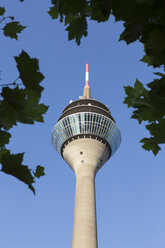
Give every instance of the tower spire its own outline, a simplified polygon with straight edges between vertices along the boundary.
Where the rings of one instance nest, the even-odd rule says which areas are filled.
[[[89,64],[86,64],[86,68],[85,81],[85,86],[83,92],[83,99],[90,99],[91,97],[91,91],[89,85]]]
[[[86,64],[86,72],[85,83],[85,87],[89,87],[89,64]]]

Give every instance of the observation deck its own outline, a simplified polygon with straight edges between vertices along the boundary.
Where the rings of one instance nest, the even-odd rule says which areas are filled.
[[[57,123],[54,127],[52,133],[52,143],[54,147],[58,152],[59,154],[63,156],[63,151],[65,147],[69,143],[76,139],[87,138],[96,139],[103,143],[108,147],[109,151],[109,157],[117,150],[120,144],[121,140],[121,135],[119,130],[107,106],[100,102],[92,99],[80,99],[69,104],[63,111]]]

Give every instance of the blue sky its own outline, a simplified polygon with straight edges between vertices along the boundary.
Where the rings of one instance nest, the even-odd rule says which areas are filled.
[[[25,152],[24,163],[32,168],[39,164],[45,167],[46,176],[42,177],[35,185],[36,191],[35,198],[26,185],[12,177],[1,173],[0,178],[0,248],[7,248],[62,248],[71,247],[75,188],[75,178],[74,174],[66,163],[53,148],[51,141],[51,131],[62,111],[71,99],[76,100],[82,94],[85,78],[85,63],[89,63],[90,73],[90,84],[92,92],[92,97],[102,102],[108,106],[122,134],[122,142],[120,148],[98,173],[96,177],[96,191],[98,238],[99,247],[106,248],[165,248],[165,242],[164,236],[165,230],[165,176],[164,150],[160,151],[156,157],[150,152],[145,151],[141,148],[140,139],[149,135],[144,128],[145,123],[140,126],[137,121],[130,118],[131,112],[123,102],[125,95],[123,85],[133,85],[136,78],[145,83],[150,82],[153,78],[153,69],[138,60],[143,56],[143,46],[137,42],[128,46],[123,42],[118,42],[119,36],[123,29],[122,23],[114,23],[113,17],[107,23],[99,24],[89,21],[88,26],[89,33],[87,38],[83,38],[80,46],[76,45],[74,41],[67,42],[67,34],[63,25],[57,20],[53,21],[47,13],[50,5],[49,1],[29,0],[21,3],[17,0],[8,1],[2,0],[0,6],[5,6],[7,10],[7,15],[14,15],[23,25],[28,26],[19,37],[19,41],[12,40],[1,35],[1,59],[0,63],[1,77],[1,83],[6,83],[14,81],[18,75],[13,57],[18,55],[23,48],[32,57],[37,57],[40,61],[40,70],[46,76],[42,84],[45,88],[41,101],[50,106],[45,118],[45,124],[37,123],[33,125],[24,125],[20,124],[12,129],[12,137],[9,147],[13,153]]]

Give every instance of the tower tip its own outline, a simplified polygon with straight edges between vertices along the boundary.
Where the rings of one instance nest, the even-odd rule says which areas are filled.
[[[89,87],[89,64],[86,64],[86,74],[85,83],[85,87]]]
[[[86,70],[85,81],[85,85],[83,93],[83,98],[85,98],[90,99],[91,97],[90,89],[89,84],[89,65],[87,62],[86,66]]]
[[[89,64],[87,62],[86,67],[86,72],[89,72]]]

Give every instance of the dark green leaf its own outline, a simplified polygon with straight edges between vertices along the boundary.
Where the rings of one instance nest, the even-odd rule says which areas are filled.
[[[150,138],[146,138],[140,141],[144,143],[143,148],[147,150],[152,150],[155,155],[157,154],[160,149],[159,144],[161,144],[165,143],[165,118],[164,120],[165,112],[165,75],[162,73],[154,73],[162,78],[153,80],[151,83],[147,84],[149,90],[145,89],[140,83],[136,81],[134,88],[129,86],[124,88],[127,95],[125,99],[125,103],[128,104],[128,107],[132,107],[136,109],[133,112],[132,118],[138,119],[139,123],[140,123],[145,120],[149,122],[149,124],[145,126],[150,132],[151,136]]]
[[[161,151],[161,149],[157,143],[156,144],[152,138],[144,138],[139,142],[144,143],[142,146],[145,150],[150,151],[152,151],[155,156],[156,156],[159,151],[160,149]]]
[[[13,90],[7,87],[4,87],[2,93],[2,97],[5,99],[1,102],[0,115],[0,125],[4,127],[5,129],[9,129],[10,128],[18,122],[30,124],[34,124],[34,121],[43,122],[43,116],[41,116],[47,112],[48,106],[47,106],[43,104],[38,104],[38,102],[33,101],[29,101],[29,100],[26,96],[26,90],[24,89],[20,89],[16,86]]]
[[[9,16],[10,19],[13,20],[15,19],[14,16]]]
[[[18,39],[18,35],[17,34],[22,32],[22,30],[26,27],[21,25],[20,26],[19,22],[9,22],[11,23],[7,23],[4,27],[3,29],[4,31],[4,35],[9,37],[12,38]]]
[[[139,61],[141,61],[148,64],[148,66],[151,66],[152,64],[149,57],[146,55],[144,55],[142,59]]]
[[[163,30],[153,30],[149,35],[149,37],[146,44],[146,49],[155,49],[160,50],[165,49],[165,31]]]
[[[165,74],[158,72],[157,72],[153,74],[160,76],[161,77],[165,77]]]
[[[0,150],[0,162],[2,165],[1,171],[5,173],[13,176],[20,180],[29,186],[29,187],[33,192],[35,195],[35,190],[33,186],[32,185],[35,181],[30,169],[29,170],[28,166],[22,165],[23,157],[24,153],[14,154],[10,154],[10,151],[5,149],[1,149],[3,150]]]
[[[40,166],[37,166],[36,170],[34,174],[35,177],[40,178],[40,177],[45,175],[44,171],[44,167]]]
[[[75,19],[71,21],[69,25],[66,29],[68,32],[68,39],[70,40],[75,39],[78,45],[80,45],[80,41],[82,37],[83,36],[87,36],[87,25],[86,18],[80,17],[75,17],[77,18],[73,18]]]
[[[165,143],[165,119],[160,119],[158,123],[154,123],[147,125],[146,124],[146,128],[150,131],[150,133],[153,137],[154,141],[158,143],[158,144]]]
[[[21,113],[23,109],[23,105],[25,101],[25,97],[26,95],[25,90],[21,89],[20,89],[17,87],[13,89],[11,89],[8,87],[4,87],[2,91],[1,95],[4,99],[0,102],[0,124],[3,128],[8,129],[12,127],[14,125],[16,125],[16,122],[19,121],[19,116]]]
[[[4,147],[6,143],[7,145],[9,142],[9,140],[11,136],[11,134],[5,131],[0,130],[0,148]]]
[[[90,3],[90,4],[87,10],[88,15],[90,15],[90,19],[92,20],[96,20],[98,22],[103,22],[108,20],[110,16],[112,3],[110,2],[112,1],[102,0],[103,1],[97,0],[91,0]]]
[[[58,11],[60,14],[69,15],[75,15],[75,16],[82,12],[83,11],[85,11],[86,3],[86,1],[84,0],[72,0],[62,1],[58,1],[54,0],[56,1],[52,1],[52,4],[56,6],[58,10]]]
[[[137,81],[139,80],[137,79],[134,85],[134,88],[129,86],[125,87],[124,86],[125,91],[128,96],[125,98],[124,103],[128,104],[128,107],[139,106],[137,105],[145,104],[141,98],[145,93],[145,91],[146,91],[141,82]]]
[[[38,59],[34,58],[30,58],[30,57],[25,51],[21,51],[23,52],[17,57],[15,57],[15,58],[17,65],[18,70],[20,74],[20,78],[21,78],[23,83],[26,87],[28,89],[35,91],[39,98],[37,100],[40,98],[43,87],[39,85],[44,78],[43,74],[39,71]]]
[[[132,20],[128,22],[127,22],[124,24],[125,28],[123,32],[120,36],[120,37],[119,41],[124,40],[125,40],[127,44],[128,44],[135,41],[139,39],[142,34],[143,29],[145,24],[144,21],[138,20]]]
[[[3,99],[0,103],[0,124],[3,128],[7,130],[19,122],[30,124],[34,124],[34,121],[43,122],[43,115],[47,111],[48,107],[43,104],[39,104],[41,93],[43,89],[39,84],[44,77],[39,71],[38,60],[32,58],[32,60],[26,52],[22,52],[19,57],[15,57],[20,74],[20,78],[24,81],[23,82],[26,87],[25,89],[19,89],[17,86],[13,89],[6,87],[3,88],[1,95]]]
[[[4,7],[0,7],[0,16],[4,15],[5,11],[5,8]]]
[[[48,106],[44,105],[45,104],[40,104],[33,102],[26,101],[26,103],[24,103],[23,110],[20,116],[19,117],[19,121],[23,123],[27,123],[32,124],[34,123],[34,121],[40,122],[44,122],[43,117],[42,115],[46,113],[48,109]]]
[[[49,8],[51,9],[48,11],[48,13],[52,18],[53,19],[57,19],[59,15],[56,7],[54,6]]]

